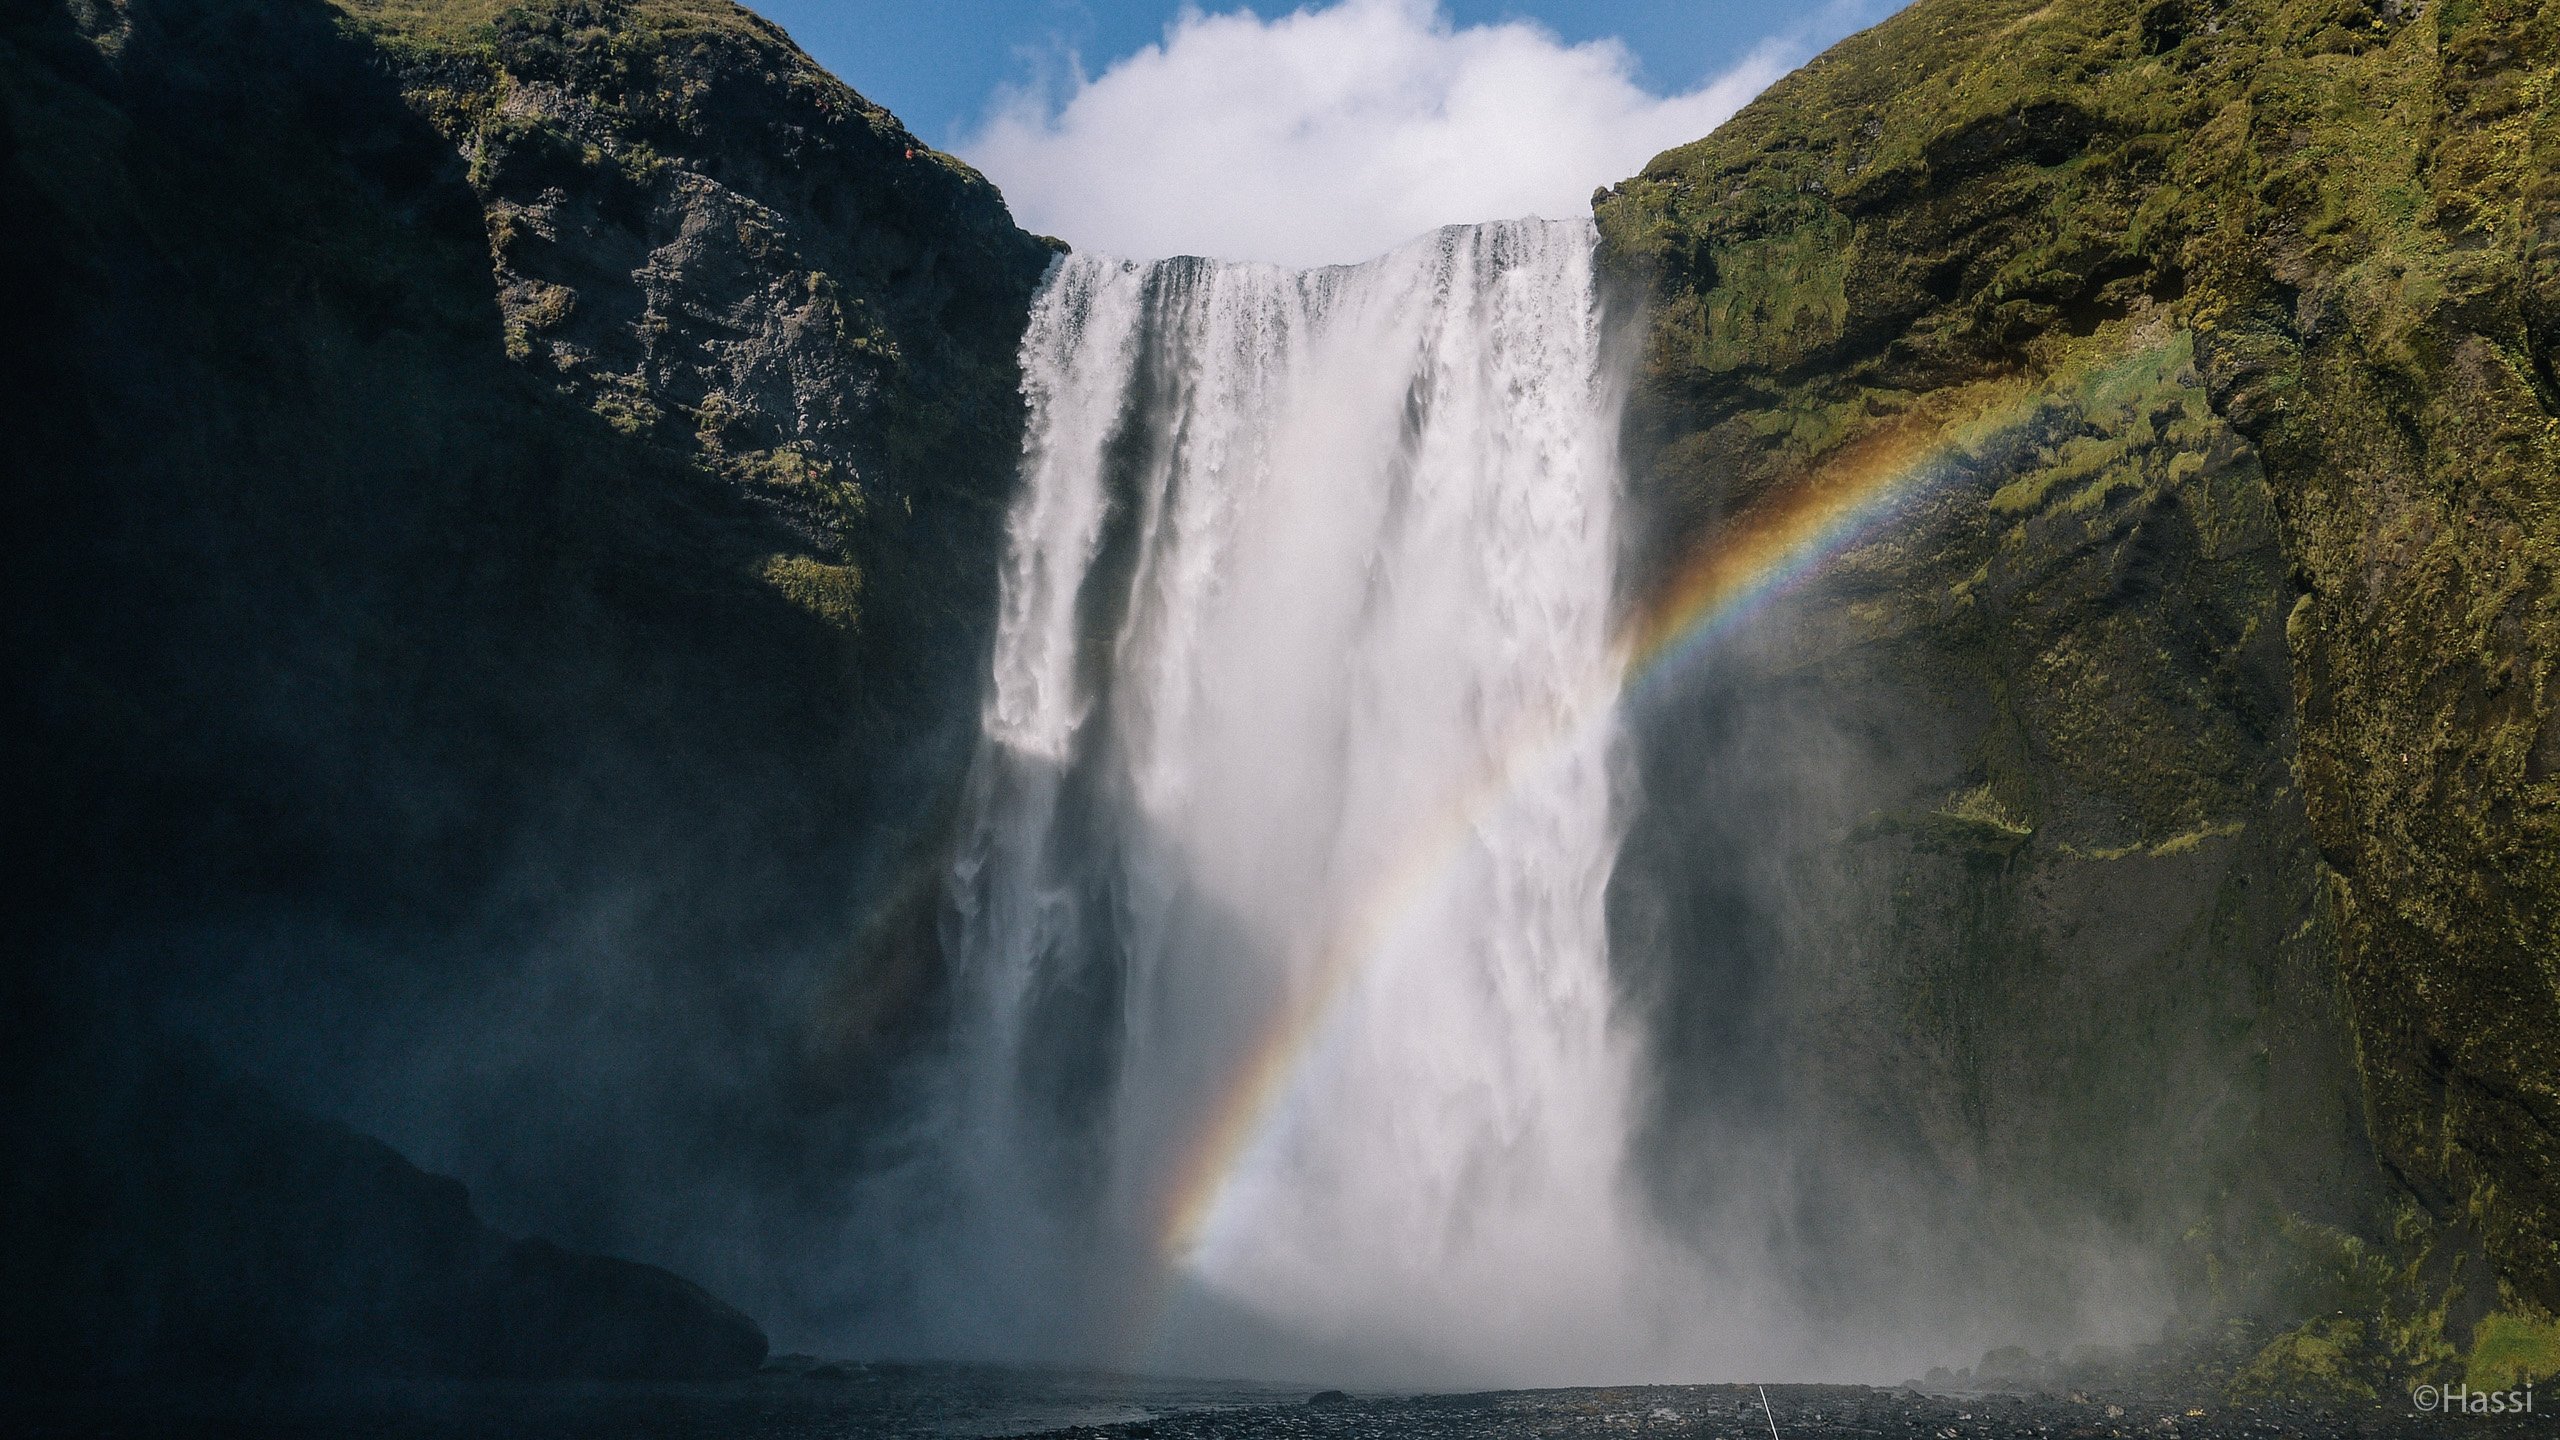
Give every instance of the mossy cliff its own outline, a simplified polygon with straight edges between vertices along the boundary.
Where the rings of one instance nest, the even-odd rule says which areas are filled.
[[[1924,1],[1786,78],[1719,131],[1597,197],[1608,262],[1650,316],[1628,441],[1653,570],[1732,523],[1887,454],[1913,476],[1892,510],[1646,729],[1647,789],[1619,914],[1675,952],[1657,980],[1709,1017],[1737,982],[1704,983],[1679,921],[1727,902],[1678,875],[1677,856],[1716,841],[1696,754],[1750,754],[1774,685],[1832,741],[1820,767],[1761,766],[1832,827],[1771,858],[1795,911],[1751,914],[1793,960],[1742,985],[1794,1020],[1794,1054],[1830,1123],[1900,1135],[1919,1168],[1974,1199],[2006,1186],[2023,1210],[2187,1234],[2201,1266],[2180,1287],[2230,1310],[2301,1314],[2304,1223],[2403,1249],[2446,1309],[2429,1322],[2459,1348],[2491,1307],[2560,1307],[2560,375],[2560,9],[2498,0]],[[2405,1367],[2452,1363],[2414,1340],[2359,1340]],[[1844,1066],[1843,1039],[1880,1060]]]
[[[866,597],[885,611],[868,630],[877,645],[939,639],[931,606],[984,583],[986,523],[1002,502],[1021,427],[1012,342],[1055,246],[1015,229],[993,187],[818,67],[776,28],[725,0],[338,0],[412,109],[452,144],[485,214],[507,351],[626,434],[652,440],[722,477],[798,532],[810,553],[774,556],[759,572],[781,593],[836,627],[860,632]],[[966,576],[932,573],[934,563],[963,565]]]
[[[804,1177],[853,1170],[883,1120],[882,1068],[933,1018],[930,950],[854,940],[931,835],[973,743],[1002,519],[1021,443],[1014,347],[1053,246],[1012,226],[993,187],[818,70],[768,24],[711,0],[329,5],[316,0],[45,0],[0,18],[0,239],[11,275],[4,405],[11,481],[6,604],[11,1001],[5,1049],[37,1055],[68,1041],[35,1017],[93,1011],[215,1036],[220,1060],[464,1178],[498,1225],[674,1265],[774,1322],[831,1280],[794,1265],[796,1238],[839,1223]]]

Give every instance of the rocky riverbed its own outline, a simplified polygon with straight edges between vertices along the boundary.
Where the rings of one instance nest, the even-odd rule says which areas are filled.
[[[1142,1437],[1146,1440],[1243,1440],[1247,1437],[1392,1437],[1396,1440],[1579,1440],[1583,1437],[1656,1436],[1698,1440],[1751,1440],[1755,1437],[1933,1436],[1935,1440],[2130,1440],[2134,1436],[2215,1440],[2491,1434],[2549,1434],[2547,1419],[2518,1417],[2495,1423],[2422,1415],[2409,1406],[2331,1406],[2278,1402],[2250,1406],[2192,1403],[2140,1396],[1953,1395],[1851,1386],[1731,1386],[1727,1385],[1526,1391],[1476,1395],[1351,1398],[1315,1402],[1289,1408],[1226,1409],[1094,1429],[1052,1432],[1052,1436]]]
[[[905,1440],[947,1436],[1093,1440],[1583,1440],[1904,1437],[1959,1440],[2359,1440],[2365,1437],[2552,1435],[2548,1416],[2450,1417],[2418,1412],[2410,1403],[2330,1405],[2278,1401],[2244,1406],[2123,1393],[1969,1394],[1846,1386],[1642,1386],[1426,1395],[1316,1391],[1250,1382],[1165,1380],[1093,1372],[958,1365],[829,1364],[774,1368],[753,1380],[699,1385],[429,1385],[151,1396],[138,1392],[51,1403],[40,1413],[0,1408],[8,1432],[35,1440],[354,1437],[400,1440],[471,1436],[478,1440]]]

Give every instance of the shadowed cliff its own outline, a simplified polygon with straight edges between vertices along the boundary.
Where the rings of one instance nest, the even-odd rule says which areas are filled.
[[[908,880],[956,787],[984,668],[1001,512],[1021,440],[1013,347],[1053,247],[1012,227],[992,187],[817,70],[773,28],[725,3],[330,6],[311,0],[74,0],[11,7],[0,27],[0,191],[7,195],[10,532],[5,570],[12,1043],[35,1044],[36,1014],[67,1006],[111,1028],[190,1034],[288,1100],[380,1134],[429,1169],[457,1172],[502,1229],[669,1263],[771,1318],[840,1284],[800,1263],[894,1114],[884,1077],[935,1015],[931,950],[855,934]]]
[[[687,1281],[654,1266],[565,1251],[541,1239],[511,1240],[479,1222],[458,1182],[422,1173],[378,1141],[285,1106],[181,1041],[84,1023],[93,1017],[59,1013],[19,1018],[38,1045],[10,1056],[0,1147],[9,1160],[0,1213],[13,1242],[0,1257],[11,1305],[0,1319],[0,1388],[57,1388],[326,1379],[365,1374],[480,1378],[702,1380],[747,1376],[765,1360],[766,1340],[754,1321]]]

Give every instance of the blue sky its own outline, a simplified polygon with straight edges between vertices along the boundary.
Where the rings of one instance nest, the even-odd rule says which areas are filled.
[[[1792,6],[1576,0],[1313,0],[1302,6],[1177,5],[1157,0],[993,0],[961,8],[864,0],[762,0],[753,7],[782,25],[823,64],[939,148],[961,155],[993,179],[1024,226],[1093,249],[1144,259],[1183,252],[1300,265],[1361,261],[1440,225],[1536,215],[1559,220],[1587,214],[1591,190],[1635,172],[1655,153],[1703,135],[1769,83],[1840,36],[1886,17],[1903,0],[1805,0]]]
[[[750,8],[785,27],[803,47],[856,90],[896,112],[916,133],[938,146],[953,147],[975,126],[998,87],[1032,79],[1034,57],[1073,51],[1093,74],[1144,46],[1158,43],[1181,6],[1154,0],[984,0],[957,7],[906,0],[746,0]],[[1519,18],[1534,20],[1570,44],[1615,36],[1635,54],[1638,80],[1656,94],[1677,93],[1732,67],[1760,43],[1812,21],[1816,48],[1899,7],[1878,3],[1826,25],[1817,4],[1773,5],[1711,0],[1545,0],[1531,5],[1492,0],[1453,0],[1440,8],[1459,27]],[[1301,7],[1287,3],[1247,6],[1213,3],[1197,7],[1213,13],[1252,8],[1268,18]]]

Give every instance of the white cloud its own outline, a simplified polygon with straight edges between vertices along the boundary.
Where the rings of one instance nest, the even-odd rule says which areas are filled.
[[[1614,40],[1569,46],[1527,21],[1453,29],[1433,0],[1348,0],[1278,18],[1184,11],[1163,41],[1113,64],[1097,79],[1075,74],[1057,94],[1028,89],[1003,96],[961,152],[1001,187],[1020,224],[1088,248],[1144,259],[1186,253],[1304,265],[1364,260],[1439,225],[1537,214],[1553,218],[1587,214],[1591,190],[1632,174],[1659,151],[1701,137],[1783,72],[1794,47],[1772,44],[1702,88],[1668,99],[1647,94],[1633,79],[1634,59]]]

